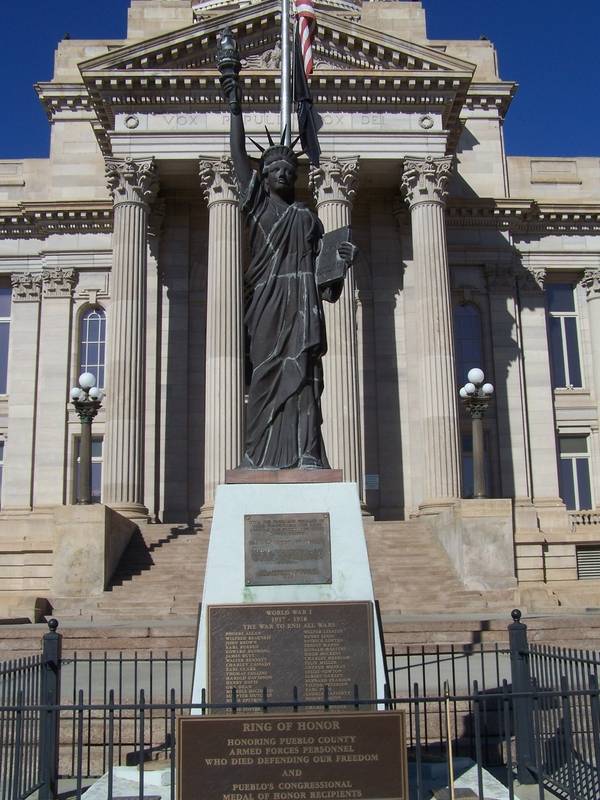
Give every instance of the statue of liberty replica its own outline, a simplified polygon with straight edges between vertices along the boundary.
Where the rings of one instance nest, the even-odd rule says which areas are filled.
[[[251,258],[244,275],[245,322],[250,340],[249,349],[252,371],[248,395],[244,454],[240,467],[255,469],[329,469],[321,432],[322,418],[320,400],[323,389],[322,359],[327,349],[322,301],[335,302],[341,294],[346,273],[353,260],[355,248],[347,239],[347,228],[339,232],[332,248],[323,247],[323,227],[316,214],[307,205],[294,201],[298,159],[291,143],[291,101],[289,15],[284,3],[282,30],[282,131],[277,144],[268,132],[269,147],[257,145],[262,152],[258,169],[254,170],[247,152],[239,79],[240,63],[236,44],[230,31],[223,31],[219,52],[222,91],[230,106],[230,150],[239,191],[241,208],[246,220]]]

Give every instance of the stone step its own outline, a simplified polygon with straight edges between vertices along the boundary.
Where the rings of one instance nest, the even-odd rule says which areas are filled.
[[[119,621],[112,611],[97,610],[99,615],[106,615],[106,620],[99,625],[100,620],[86,623],[82,617],[71,619],[63,616],[59,629],[63,636],[63,653],[67,658],[75,652],[83,654],[87,652],[132,655],[136,652],[140,655],[152,653],[158,654],[183,652],[187,656],[193,656],[197,629],[196,612],[185,614],[179,610],[171,621],[155,619],[152,623],[137,625]],[[463,619],[449,616],[408,618],[396,611],[382,616],[387,649],[394,647],[401,651],[407,648],[425,648],[427,652],[434,652],[438,644],[443,649],[453,647],[460,649],[478,647],[493,648],[496,643],[505,648],[508,642],[508,613],[497,619],[482,617]],[[600,613],[579,615],[558,614],[527,618],[529,642],[533,644],[556,646],[600,652]],[[0,642],[0,661],[40,654],[42,636],[47,630],[46,624],[3,626]]]

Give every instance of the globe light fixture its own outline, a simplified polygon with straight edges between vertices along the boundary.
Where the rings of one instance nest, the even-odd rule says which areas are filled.
[[[79,454],[77,504],[91,504],[91,444],[92,440],[91,431],[92,423],[98,412],[104,395],[103,391],[96,386],[96,378],[91,372],[84,372],[79,376],[78,385],[70,389],[70,399],[80,419],[81,425],[81,432]]]
[[[467,374],[468,382],[459,389],[459,395],[471,417],[472,426],[474,498],[487,498],[486,476],[485,472],[483,416],[494,393],[494,386],[488,382],[484,382],[485,378],[484,372],[479,368],[471,368]]]

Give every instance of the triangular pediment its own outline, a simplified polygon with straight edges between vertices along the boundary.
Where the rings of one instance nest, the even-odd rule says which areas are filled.
[[[219,34],[225,26],[231,27],[237,39],[244,69],[250,73],[258,71],[275,71],[279,69],[280,4],[275,0],[267,0],[240,10],[229,12],[168,34],[118,49],[80,64],[80,69],[86,82],[102,74],[111,73],[122,76],[124,72],[136,77],[142,72],[155,74],[207,71],[216,71],[215,60]],[[444,73],[469,80],[474,72],[474,65],[434,49],[386,35],[330,13],[319,12],[314,50],[316,73],[340,70],[360,72],[386,70],[420,73]]]

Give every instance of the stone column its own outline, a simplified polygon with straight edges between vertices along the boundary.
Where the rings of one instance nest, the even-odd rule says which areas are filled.
[[[36,402],[40,305],[42,277],[40,273],[21,272],[11,274],[12,300],[10,330],[8,388],[9,393],[8,414],[8,438],[2,486],[2,510],[30,510],[32,506],[33,472],[33,449]]]
[[[357,483],[361,497],[363,496],[362,473],[362,461],[359,412],[355,285],[352,268],[347,275],[341,296],[336,303],[324,303],[328,350],[323,360],[324,378],[324,390],[322,398],[323,434],[327,455],[332,468],[343,469],[344,480]],[[353,199],[357,190],[359,158],[333,158],[323,158],[319,167],[310,169],[310,184],[314,194],[318,213],[326,232],[349,225]]]
[[[105,452],[103,468],[103,501],[125,516],[138,517],[148,515],[144,503],[145,379],[147,243],[149,211],[158,189],[154,158],[135,161],[110,158],[106,160],[107,181],[114,203],[113,255],[111,278],[111,299],[107,343]]]
[[[412,393],[412,402],[419,403],[422,422],[423,484],[422,502],[429,504],[460,497],[460,451],[452,317],[445,221],[445,201],[452,162],[451,158],[434,159],[430,157],[424,159],[405,159],[401,190],[410,207],[415,278],[416,312],[418,322],[419,360],[419,384]]]
[[[153,204],[148,223],[148,262],[146,296],[146,355],[145,412],[146,418],[145,431],[146,437],[144,467],[144,489],[145,499],[151,518],[157,520],[159,508],[159,491],[158,438],[159,424],[157,406],[157,389],[160,372],[158,346],[161,321],[158,316],[159,300],[159,254],[162,229],[166,212],[166,204],[163,198]]]
[[[494,363],[496,416],[498,420],[502,497],[513,497],[518,500],[531,499],[531,490],[528,464],[529,458],[526,430],[523,365],[520,344],[520,335],[518,313],[516,302],[516,280],[514,271],[510,265],[491,265],[486,269],[492,329],[494,333],[493,354]]]
[[[34,474],[34,506],[38,510],[65,503],[65,474],[67,409],[71,385],[70,364],[70,349],[72,318],[72,293],[77,280],[77,273],[73,268],[48,267],[43,270],[43,294],[40,319],[39,350],[39,365],[37,385]],[[52,260],[61,258],[56,254],[52,254]]]
[[[585,288],[588,305],[588,315],[593,366],[596,403],[600,408],[600,269],[590,269],[585,271],[581,284]]]
[[[527,423],[530,446],[530,468],[533,498],[539,517],[541,508],[544,514],[549,517],[545,525],[553,528],[557,522],[562,524],[562,520],[554,520],[555,510],[565,509],[559,498],[558,469],[556,449],[556,433],[547,331],[544,290],[545,270],[536,268],[531,270],[521,268],[516,276],[518,285],[527,413]]]
[[[209,209],[208,269],[207,284],[205,439],[205,490],[204,505],[207,509],[213,506],[216,486],[224,480],[226,470],[238,466],[242,457],[243,441],[244,347],[241,235],[241,217],[238,205],[238,196],[231,160],[227,157],[211,159],[202,158],[199,166],[201,183]]]

